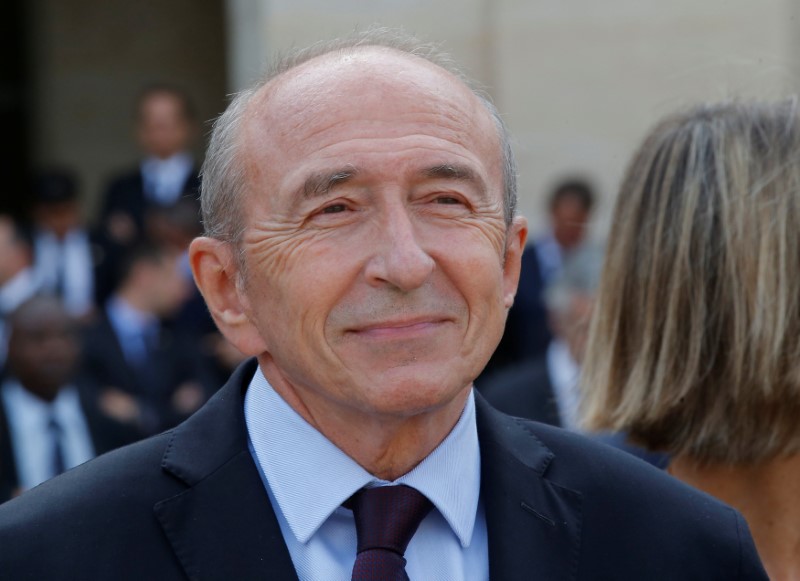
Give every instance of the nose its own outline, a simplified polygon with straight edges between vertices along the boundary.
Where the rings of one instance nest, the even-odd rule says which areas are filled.
[[[416,289],[424,283],[435,268],[435,261],[425,250],[421,244],[411,218],[405,208],[396,208],[389,211],[389,215],[376,228],[376,239],[365,273],[369,283],[375,286],[389,285],[406,292]]]

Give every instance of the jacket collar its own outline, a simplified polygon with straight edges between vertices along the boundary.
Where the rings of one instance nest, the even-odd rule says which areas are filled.
[[[175,429],[162,461],[162,469],[188,486],[184,492],[155,503],[154,511],[189,579],[248,579],[265,578],[297,581],[297,576],[269,499],[249,450],[243,411],[243,395],[256,367],[256,360],[250,360],[238,368],[227,383],[201,410]]]
[[[258,363],[253,359],[240,366],[223,388],[200,410],[175,430],[162,461],[163,470],[184,483],[188,488],[180,494],[155,503],[155,513],[189,578],[259,578],[269,574],[270,579],[295,581],[297,577],[274,512],[250,452],[243,410],[243,396]],[[547,479],[547,471],[556,456],[533,434],[530,423],[507,416],[495,410],[476,392],[476,418],[481,451],[481,492],[485,508],[489,542],[490,578],[506,581],[535,577],[550,580],[567,580],[576,578],[580,543],[582,495]]]
[[[567,580],[576,579],[580,544],[582,494],[559,485],[547,477],[548,470],[556,456],[539,440],[531,429],[535,424],[505,415],[492,408],[480,395],[476,394],[476,416],[481,452],[482,474],[482,497],[484,502],[489,543],[490,578],[508,581],[528,579],[532,577],[551,580]]]

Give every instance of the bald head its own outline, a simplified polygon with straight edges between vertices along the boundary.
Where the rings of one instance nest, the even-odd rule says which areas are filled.
[[[216,122],[203,169],[202,207],[206,234],[219,239],[238,241],[244,226],[240,211],[242,195],[246,193],[254,171],[259,172],[271,164],[271,158],[264,157],[255,162],[247,157],[248,148],[255,143],[268,146],[270,154],[282,151],[281,138],[313,121],[323,106],[331,113],[332,103],[338,103],[338,110],[355,117],[373,100],[408,91],[432,97],[450,96],[462,99],[465,107],[453,111],[441,99],[439,109],[430,109],[431,113],[453,121],[454,131],[460,131],[469,123],[496,137],[487,163],[498,163],[501,179],[502,200],[506,221],[509,225],[516,208],[516,168],[505,125],[491,102],[455,65],[448,57],[433,46],[399,32],[380,29],[366,32],[292,53],[277,62],[254,87],[238,94],[226,111]],[[271,123],[254,123],[260,119]]]

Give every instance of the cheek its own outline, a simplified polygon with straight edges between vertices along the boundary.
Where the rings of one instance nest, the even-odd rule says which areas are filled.
[[[436,258],[449,281],[467,305],[469,316],[464,344],[464,350],[491,348],[493,350],[501,335],[505,324],[506,310],[504,302],[505,287],[504,283],[502,253],[504,238],[482,231],[463,232],[450,238],[450,243],[438,252]]]
[[[432,232],[430,238],[430,247],[435,249],[431,254],[458,288],[470,302],[476,299],[485,306],[492,306],[495,295],[502,298],[503,276],[503,258],[505,239],[504,229],[496,227],[489,227],[484,224],[479,224],[472,228],[456,227],[443,228],[437,232]],[[482,304],[470,305],[479,308]]]
[[[312,241],[296,235],[282,240],[269,239],[270,244],[252,250],[252,260],[248,260],[248,271],[246,291],[251,310],[265,333],[273,335],[272,330],[283,329],[284,336],[301,334],[307,342],[319,341],[330,313],[350,290],[359,273],[359,258],[355,254],[354,245],[346,240],[336,240],[333,236],[317,237]]]

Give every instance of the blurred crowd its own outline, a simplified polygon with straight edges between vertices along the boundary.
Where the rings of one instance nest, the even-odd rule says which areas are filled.
[[[155,84],[144,89],[135,103],[135,134],[143,157],[126,171],[112,178],[102,194],[97,221],[87,224],[79,182],[68,168],[47,168],[31,179],[29,216],[0,215],[0,457],[0,502],[100,453],[172,427],[200,407],[224,381],[243,357],[219,335],[193,282],[187,254],[189,242],[202,231],[199,215],[199,167],[190,152],[197,137],[197,121],[190,97],[176,87]]]

